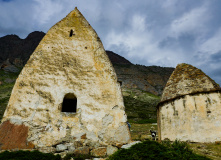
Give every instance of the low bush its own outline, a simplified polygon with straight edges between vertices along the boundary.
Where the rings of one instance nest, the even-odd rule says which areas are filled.
[[[1,153],[0,154],[0,160],[61,160],[61,156],[59,155],[55,155],[51,153],[43,153],[36,150],[32,151],[20,151],[22,150],[13,152],[5,151]]]
[[[183,142],[175,141],[175,142],[171,144],[170,142],[160,144],[160,143],[153,141],[148,140],[141,143],[135,145],[128,149],[122,149],[116,152],[111,156],[107,159],[110,160],[157,160],[178,160],[176,159],[183,160],[209,160],[209,158],[195,154],[189,148],[187,144]]]
[[[70,160],[72,158],[75,160],[81,160],[90,159],[93,157],[90,155],[85,155],[77,154],[79,155],[71,154],[67,154],[64,158],[63,160]]]

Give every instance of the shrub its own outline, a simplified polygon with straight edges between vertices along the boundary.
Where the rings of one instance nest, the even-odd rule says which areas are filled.
[[[43,153],[36,150],[32,151],[23,151],[19,150],[21,151],[9,152],[10,151],[5,151],[1,153],[0,154],[0,160],[61,160],[61,159],[60,155],[54,155],[51,153]]]
[[[167,143],[165,144],[161,144],[157,142],[148,140],[142,143],[137,144],[128,149],[122,149],[116,152],[111,156],[107,159],[110,160],[147,160],[145,159],[152,160],[157,160],[155,159],[162,160],[178,160],[176,159],[185,160],[209,160],[209,158],[208,158],[194,154],[189,148],[186,143],[181,142],[177,141],[171,144]]]
[[[72,154],[67,154],[64,158],[63,160],[70,160],[72,158],[75,160],[83,160],[92,158],[92,156],[91,155],[87,155],[81,154],[83,155],[79,154],[78,155]]]

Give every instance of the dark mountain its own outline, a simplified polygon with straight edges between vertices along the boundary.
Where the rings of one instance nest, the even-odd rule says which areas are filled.
[[[116,64],[128,64],[128,65],[132,64],[132,63],[123,57],[111,51],[109,51],[107,50],[106,52],[109,58],[113,65]]]
[[[122,88],[138,89],[160,96],[168,80],[174,69],[174,68],[165,67],[153,66],[148,66],[129,64],[128,65],[114,64],[114,67],[118,77],[118,82],[119,80],[122,84]]]
[[[2,63],[8,59],[11,64],[20,65],[24,65],[27,61],[43,37],[44,37],[45,33],[36,31],[31,33],[24,39],[20,39],[17,35],[8,35],[0,38],[0,64]]]
[[[118,77],[118,81],[122,84],[122,88],[137,89],[149,92],[156,95],[161,95],[164,87],[166,83],[174,69],[175,68],[168,68],[156,66],[151,66],[135,65],[123,57],[111,51],[106,51],[106,52],[110,59],[114,67]],[[45,33],[36,31],[29,34],[25,39],[21,39],[16,35],[8,35],[0,38],[0,65],[1,69],[4,69],[8,71],[12,71],[12,72],[16,71],[15,66],[21,67],[25,65],[30,56],[33,52],[43,37],[44,37]]]

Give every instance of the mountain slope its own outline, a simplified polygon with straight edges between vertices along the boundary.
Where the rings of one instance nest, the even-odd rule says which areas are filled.
[[[17,35],[8,35],[0,38],[0,64],[7,60],[8,59],[11,64],[20,65],[25,65],[30,56],[33,52],[43,37],[44,37],[45,33],[36,31],[31,33],[24,39],[20,39]],[[19,64],[18,61],[18,60],[20,60]]]

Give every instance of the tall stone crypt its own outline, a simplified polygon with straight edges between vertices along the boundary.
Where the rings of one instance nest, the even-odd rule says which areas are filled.
[[[0,127],[0,150],[11,149],[28,149],[35,148],[37,149],[55,147],[59,144],[73,144],[78,141],[82,146],[86,145],[92,147],[110,145],[116,146],[116,145],[129,143],[131,140],[129,131],[126,123],[127,119],[120,86],[117,81],[117,77],[112,65],[106,54],[101,41],[97,34],[77,8],[76,8],[63,19],[52,27],[41,41],[36,49],[33,53],[17,79],[14,87]]]

